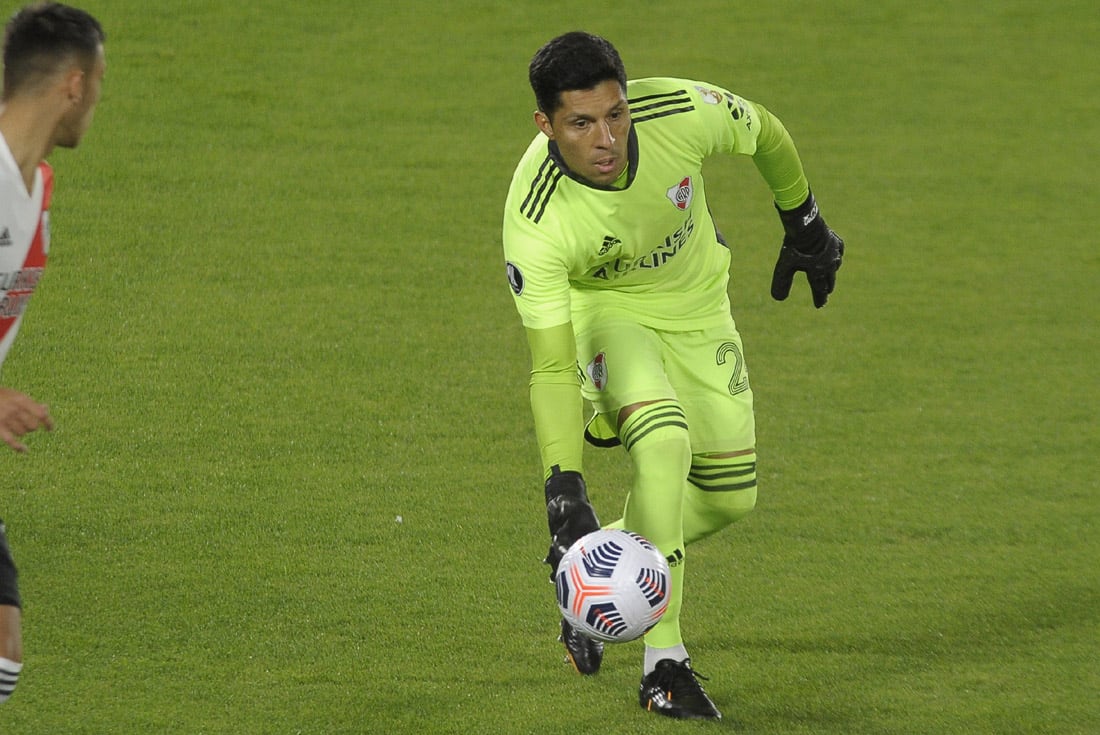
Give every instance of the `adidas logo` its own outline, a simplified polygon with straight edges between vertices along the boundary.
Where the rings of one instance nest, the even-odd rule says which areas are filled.
[[[9,228],[5,226],[0,234],[0,247],[9,246],[13,244],[13,241],[10,234]]]
[[[602,245],[598,253],[601,256],[608,252],[613,247],[621,243],[621,239],[609,235],[604,237]]]
[[[671,568],[678,566],[683,562],[684,556],[682,549],[677,548],[674,553],[666,557],[666,560]]]

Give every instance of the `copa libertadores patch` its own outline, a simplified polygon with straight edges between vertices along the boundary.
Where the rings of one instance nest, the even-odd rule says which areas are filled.
[[[521,295],[524,287],[524,278],[520,269],[511,262],[506,262],[506,268],[507,278],[511,288],[516,295]]]

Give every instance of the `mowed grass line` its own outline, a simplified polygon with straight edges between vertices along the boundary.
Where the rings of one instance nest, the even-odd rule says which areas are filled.
[[[58,153],[52,260],[2,378],[53,405],[58,432],[31,438],[32,454],[4,459],[11,478],[1,506],[23,575],[28,666],[16,696],[0,710],[0,733],[560,733],[725,730],[759,733],[1087,733],[1098,729],[1096,528],[1092,355],[1097,258],[1080,234],[1090,180],[1080,145],[1098,139],[1087,74],[1093,16],[1083,4],[908,5],[739,8],[702,1],[608,13],[574,1],[548,9],[493,2],[348,9],[342,4],[140,4],[94,6],[111,33],[104,102],[84,148]],[[735,242],[733,307],[746,339],[760,423],[760,509],[733,530],[694,547],[685,626],[694,655],[727,719],[718,725],[662,722],[636,707],[640,645],[611,649],[601,676],[581,681],[562,663],[545,566],[545,529],[526,391],[527,350],[501,274],[498,221],[509,174],[532,131],[524,64],[548,34],[584,26],[615,39],[634,74],[680,74],[727,85],[775,110],[794,133],[829,221],[850,242],[837,296],[817,313],[802,292],[777,305],[766,294],[779,226],[748,161],[714,161],[708,182],[718,221]],[[589,452],[585,461],[598,512],[609,521],[621,510],[630,470],[620,451]],[[1045,143],[1024,143],[1035,125]]]

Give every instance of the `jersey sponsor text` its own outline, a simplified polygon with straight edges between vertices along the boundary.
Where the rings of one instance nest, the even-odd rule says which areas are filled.
[[[612,280],[624,276],[641,268],[658,268],[677,254],[688,241],[694,229],[694,223],[693,218],[689,216],[682,226],[666,237],[658,247],[646,255],[633,259],[618,258],[601,264],[591,273],[590,277],[608,280]]]

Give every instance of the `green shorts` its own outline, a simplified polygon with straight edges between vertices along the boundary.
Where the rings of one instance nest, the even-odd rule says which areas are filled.
[[[752,395],[740,337],[731,318],[728,325],[696,331],[674,332],[658,330],[623,321],[601,324],[577,334],[578,358],[583,369],[582,393],[601,417],[592,429],[597,436],[613,433],[613,419],[621,408],[635,403],[670,398],[679,401],[687,416],[693,453],[738,451],[755,447],[755,430]]]

